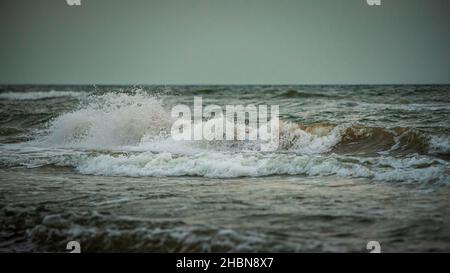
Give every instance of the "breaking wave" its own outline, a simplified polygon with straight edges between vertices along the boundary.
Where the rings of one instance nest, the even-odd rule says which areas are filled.
[[[3,166],[23,165],[29,167],[35,167],[50,164],[61,166],[71,166],[81,173],[86,174],[114,176],[200,176],[216,178],[253,177],[275,175],[332,175],[350,177],[362,177],[380,181],[406,181],[448,183],[448,161],[431,156],[432,154],[449,154],[449,138],[445,135],[431,135],[421,131],[408,128],[389,128],[371,127],[354,124],[343,124],[337,125],[324,123],[305,125],[281,120],[280,129],[280,142],[277,151],[261,152],[258,144],[250,141],[174,141],[168,136],[173,120],[163,101],[144,92],[137,91],[131,94],[121,93],[108,93],[101,95],[90,95],[74,110],[62,114],[50,121],[44,129],[38,131],[34,140],[25,143],[10,145],[12,151],[21,150],[20,155],[6,152],[0,158]]]
[[[51,121],[46,128],[37,133],[42,137],[36,139],[35,143],[46,146],[57,147],[100,149],[117,149],[148,150],[162,152],[166,151],[173,152],[170,148],[194,148],[210,150],[258,150],[258,143],[221,141],[187,141],[175,143],[168,135],[173,122],[169,112],[161,100],[142,92],[137,92],[133,94],[109,93],[98,96],[90,96],[78,109],[61,115]],[[324,123],[306,125],[284,121],[280,121],[280,144],[277,151],[285,151],[300,154],[320,154],[329,152],[344,153],[369,153],[387,151],[402,151],[406,153],[448,153],[450,145],[449,137],[444,135],[434,136],[417,130],[405,128],[383,128],[349,124],[336,125]]]
[[[205,153],[192,156],[181,156],[168,153],[158,153],[144,152],[136,155],[101,155],[73,158],[71,163],[79,171],[84,174],[88,174],[112,176],[200,176],[214,178],[257,177],[275,175],[298,175],[321,176],[335,175],[345,177],[370,178],[379,181],[403,181],[426,182],[446,183],[449,175],[442,167],[449,167],[448,163],[442,160],[432,159],[427,157],[415,156],[406,158],[384,157],[361,158],[335,155],[326,156],[314,155],[262,154],[258,153],[248,154]]]
[[[37,141],[41,144],[48,146],[59,146],[85,148],[96,149],[113,148],[128,145],[133,145],[139,143],[141,139],[147,136],[157,136],[164,128],[170,128],[171,124],[170,116],[165,110],[159,100],[141,93],[137,93],[133,95],[109,93],[104,95],[96,96],[91,96],[81,108],[62,115],[51,121],[48,127],[43,132],[39,132],[45,136]]]

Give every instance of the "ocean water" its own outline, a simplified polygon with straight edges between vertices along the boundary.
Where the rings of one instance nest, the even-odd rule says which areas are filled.
[[[367,241],[379,241],[383,252],[450,251],[450,86],[388,86],[230,86],[0,86],[0,252],[25,252],[36,251],[65,252],[67,241],[78,240],[83,251],[196,252],[366,252]],[[261,151],[255,143],[247,141],[173,141],[167,134],[173,122],[170,112],[174,104],[192,105],[195,96],[201,96],[204,104],[280,105],[280,146],[275,151]]]

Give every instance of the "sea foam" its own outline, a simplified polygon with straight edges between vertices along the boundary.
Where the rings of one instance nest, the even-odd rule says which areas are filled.
[[[1,161],[8,165],[19,165],[34,167],[50,164],[61,166],[71,166],[81,173],[86,174],[113,176],[195,176],[214,178],[254,177],[277,175],[335,176],[365,178],[380,181],[399,181],[449,183],[449,165],[447,161],[420,154],[413,150],[403,149],[408,152],[400,157],[370,153],[365,156],[355,156],[350,153],[336,154],[335,148],[344,144],[350,147],[376,146],[379,142],[400,146],[401,141],[394,142],[393,137],[398,133],[382,128],[373,128],[344,124],[336,125],[328,124],[304,125],[283,121],[280,125],[280,143],[278,151],[260,152],[257,143],[249,141],[175,141],[167,134],[173,122],[168,110],[163,101],[144,92],[137,91],[132,93],[109,93],[86,97],[76,109],[62,114],[51,121],[46,128],[38,133],[35,140],[19,145],[13,149],[25,151],[19,155],[6,149]],[[437,137],[430,139],[429,147],[440,151],[448,149],[448,138]],[[421,138],[413,138],[406,134],[408,140],[412,139],[420,144]],[[402,135],[409,131],[401,129]]]
[[[65,113],[53,120],[46,129],[44,133],[46,136],[38,141],[43,145],[97,149],[117,148],[121,146],[138,144],[146,136],[156,136],[165,129],[170,128],[171,124],[171,119],[158,99],[139,93],[132,95],[121,93],[109,93],[103,95],[90,97],[82,107],[71,112]]]

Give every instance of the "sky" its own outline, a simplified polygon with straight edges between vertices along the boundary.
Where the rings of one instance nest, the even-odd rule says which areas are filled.
[[[0,84],[415,84],[450,83],[450,0],[381,0],[381,6],[369,6],[365,0],[123,0],[81,0],[81,6],[68,6],[65,0],[0,0]]]

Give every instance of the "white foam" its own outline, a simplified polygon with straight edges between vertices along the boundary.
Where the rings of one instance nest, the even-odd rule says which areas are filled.
[[[301,154],[321,154],[330,151],[334,146],[340,142],[343,130],[350,125],[341,125],[330,129],[329,126],[318,127],[312,132],[307,132],[303,129],[299,128],[297,124],[285,122],[287,123],[282,123],[282,128],[280,134],[281,147],[283,147],[289,151]]]
[[[450,153],[450,137],[446,135],[434,135],[430,137],[428,142],[429,146],[431,152],[436,153],[446,153],[446,154]]]
[[[44,138],[38,141],[42,145],[54,147],[56,146],[97,149],[115,148],[127,145],[135,145],[140,143],[141,139],[148,135],[155,137],[165,128],[170,128],[171,124],[170,116],[163,107],[160,101],[143,93],[138,93],[130,95],[122,93],[109,93],[101,96],[89,97],[85,105],[74,111],[63,114],[52,121],[46,130]]]
[[[137,154],[124,154],[116,156],[108,154],[82,157],[72,162],[78,171],[84,174],[89,174],[111,176],[130,176],[134,177],[149,176],[200,176],[214,178],[256,177],[274,175],[294,175],[325,176],[334,175],[344,177],[369,178],[380,181],[427,182],[450,183],[448,174],[446,170],[450,165],[445,161],[417,155],[409,158],[379,157],[365,158],[348,157],[335,155],[324,156],[318,155],[303,155],[246,153],[215,153],[211,152],[190,156],[167,153],[158,153],[145,152]]]
[[[41,147],[64,148],[107,149],[137,151],[172,152],[172,153],[191,154],[210,150],[215,151],[260,151],[261,141],[209,141],[205,140],[197,141],[175,141],[166,134],[171,128],[173,121],[168,110],[164,108],[160,100],[143,92],[138,91],[132,94],[120,93],[109,93],[97,96],[87,96],[82,106],[71,112],[65,113],[51,121],[47,128],[43,131],[38,132],[39,137],[33,142]],[[328,151],[340,141],[342,130],[346,126],[338,126],[333,129],[323,129],[319,128],[313,132],[307,132],[303,130],[296,124],[282,122],[282,127],[280,131],[280,145],[279,150],[285,150],[299,154],[320,154]],[[250,127],[248,132],[258,132]]]
[[[46,129],[40,132],[36,140],[19,146],[9,145],[10,150],[2,146],[1,163],[33,167],[51,164],[74,167],[79,173],[110,176],[196,176],[216,178],[255,177],[274,175],[292,175],[362,177],[380,181],[403,181],[449,183],[449,163],[432,157],[415,155],[404,158],[398,158],[386,156],[374,157],[354,157],[325,154],[341,141],[344,132],[351,124],[336,126],[321,125],[308,127],[290,123],[282,123],[280,130],[280,149],[267,153],[260,152],[258,143],[229,141],[175,141],[163,133],[169,131],[173,122],[168,111],[159,100],[143,92],[138,91],[132,94],[120,93],[109,93],[98,96],[88,96],[81,106],[71,112],[65,113],[51,121]],[[448,136],[430,138],[430,147],[440,151],[448,151],[449,143]],[[100,155],[98,150],[104,150]]]

